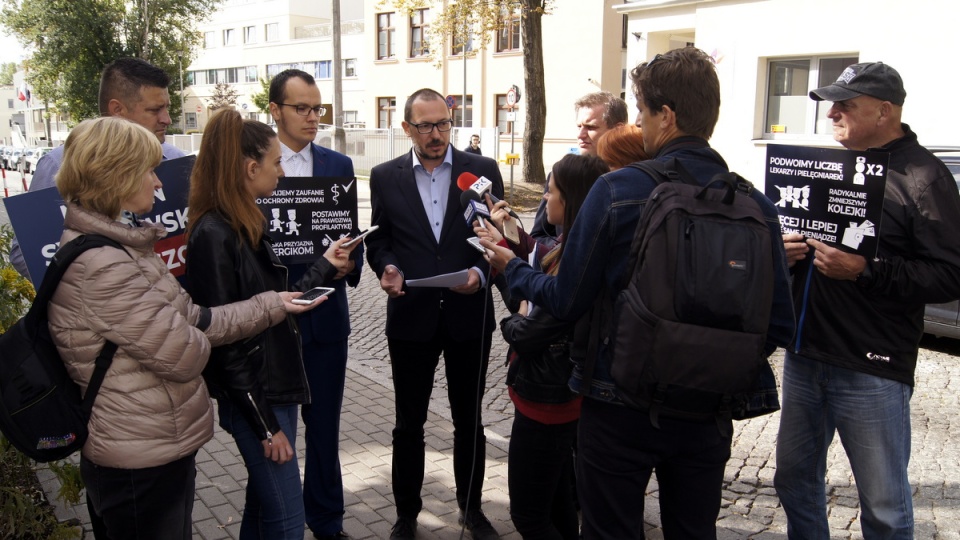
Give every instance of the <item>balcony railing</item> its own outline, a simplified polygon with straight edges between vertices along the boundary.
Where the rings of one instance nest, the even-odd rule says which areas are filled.
[[[317,39],[315,38],[328,39],[332,37],[332,23],[322,23],[310,25],[300,26],[294,28],[294,39]],[[349,35],[362,34],[364,31],[364,20],[353,20],[351,21],[343,21],[341,24],[341,35]]]

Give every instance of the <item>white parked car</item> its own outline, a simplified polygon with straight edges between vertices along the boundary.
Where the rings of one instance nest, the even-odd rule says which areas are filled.
[[[53,148],[44,147],[36,148],[31,150],[22,161],[23,163],[23,173],[28,173],[35,172],[37,164],[40,158],[50,152]]]

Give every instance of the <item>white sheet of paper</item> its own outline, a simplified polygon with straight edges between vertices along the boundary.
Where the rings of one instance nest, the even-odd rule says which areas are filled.
[[[466,284],[469,277],[469,268],[458,272],[439,275],[427,278],[414,279],[406,280],[405,283],[411,287],[439,287],[448,288]]]

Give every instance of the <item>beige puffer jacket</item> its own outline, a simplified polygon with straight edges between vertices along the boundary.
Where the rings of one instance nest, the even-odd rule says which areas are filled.
[[[162,226],[130,227],[69,203],[61,243],[67,242],[84,233],[98,233],[115,240],[126,247],[126,253],[112,247],[95,248],[82,254],[68,269],[49,306],[50,332],[72,378],[85,390],[94,368],[95,359],[107,338],[119,346],[95,402],[89,426],[90,435],[81,453],[97,465],[127,469],[144,468],[166,464],[191,454],[213,436],[213,418],[211,402],[201,375],[213,347],[257,334],[286,318],[282,302],[277,292],[265,292],[248,300],[211,309],[211,323],[204,332],[196,328],[203,309],[192,301],[153,250],[155,242],[167,234]]]

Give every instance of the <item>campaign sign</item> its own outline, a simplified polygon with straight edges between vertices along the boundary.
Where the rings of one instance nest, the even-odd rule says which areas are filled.
[[[881,223],[888,159],[888,153],[780,145],[768,145],[766,160],[766,177],[767,195],[776,204],[783,233],[798,232],[809,238],[814,238],[842,250],[873,258],[876,254]]]
[[[358,202],[355,178],[341,177],[281,177],[275,191],[268,197],[258,198],[257,202],[267,221],[267,232],[273,241],[273,248],[281,262],[287,265],[311,263],[323,254],[330,245],[340,238],[358,232]]]
[[[52,187],[34,192],[29,192],[4,199],[5,205],[24,257],[32,283],[37,285],[41,282],[50,260],[58,249],[66,211],[66,207],[57,189]],[[184,249],[189,179],[195,159],[194,155],[163,161],[155,170],[164,187],[155,191],[154,207],[143,220],[163,224],[169,235],[155,245],[155,250],[175,276],[181,276],[184,271]]]

